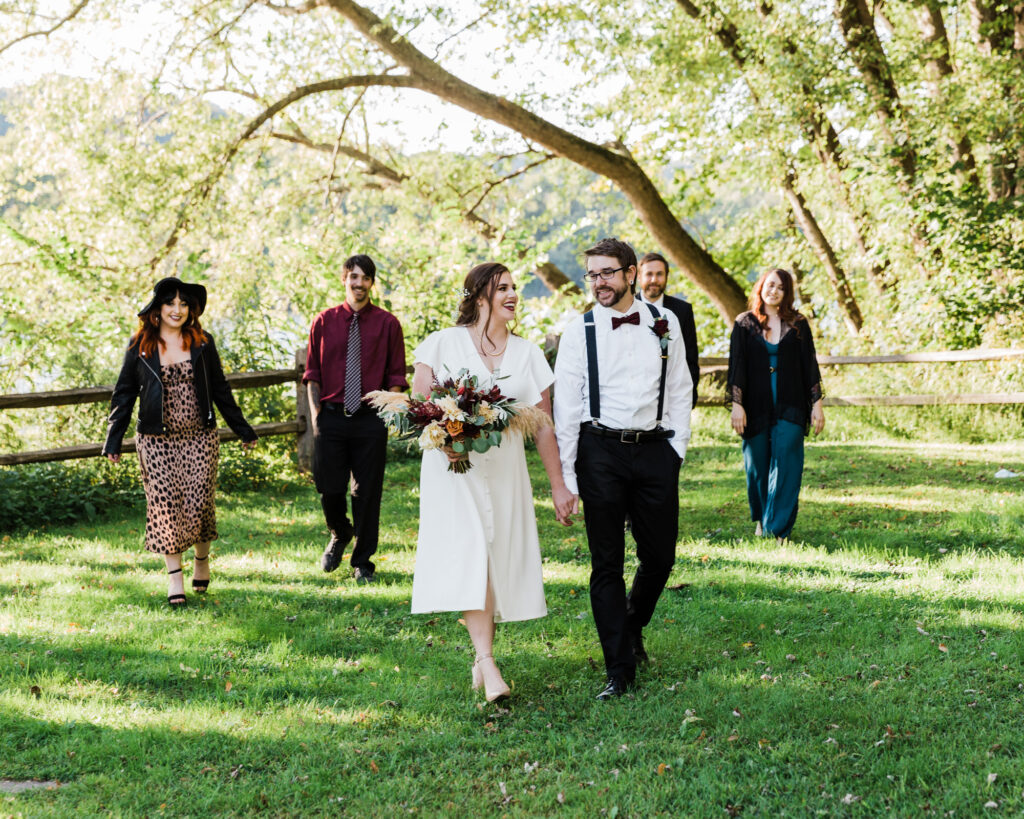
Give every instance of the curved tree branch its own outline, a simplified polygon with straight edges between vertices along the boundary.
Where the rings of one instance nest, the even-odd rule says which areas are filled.
[[[329,143],[315,142],[307,136],[301,132],[292,134],[276,131],[269,134],[272,138],[300,145],[322,153],[332,154],[336,152],[358,161],[365,165],[367,174],[380,177],[385,181],[395,184],[399,184],[408,179],[409,175],[401,173],[360,149],[346,145],[334,145]]]
[[[212,171],[192,189],[191,194],[179,209],[175,224],[160,250],[150,259],[149,266],[154,269],[177,243],[182,232],[187,226],[190,213],[195,205],[206,200],[219,180],[227,170],[241,146],[264,124],[289,106],[306,97],[322,93],[372,86],[404,88],[422,88],[422,82],[408,75],[354,75],[317,82],[299,87],[266,108],[250,121],[237,138],[229,145]]]
[[[507,127],[548,150],[613,181],[634,206],[652,236],[690,279],[707,294],[728,323],[747,307],[743,290],[683,228],[643,169],[631,158],[588,141],[550,122],[509,100],[476,87],[456,77],[422,52],[373,12],[351,0],[322,0],[325,4],[347,20],[366,38],[409,71],[410,76],[419,81],[418,88],[477,115]]]
[[[48,29],[32,31],[25,34],[11,41],[0,47],[0,54],[21,42],[34,37],[48,37],[77,16],[88,4],[92,0],[80,0],[65,16],[61,18],[52,26]]]

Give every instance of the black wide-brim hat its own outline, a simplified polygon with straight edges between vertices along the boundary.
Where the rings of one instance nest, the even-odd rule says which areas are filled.
[[[136,314],[141,318],[157,305],[162,303],[167,297],[172,296],[176,293],[182,293],[194,300],[197,305],[196,316],[200,315],[204,312],[207,300],[207,291],[203,285],[183,282],[175,277],[168,277],[158,281],[154,286],[152,299]]]

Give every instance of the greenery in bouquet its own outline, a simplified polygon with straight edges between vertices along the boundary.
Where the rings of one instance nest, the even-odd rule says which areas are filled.
[[[449,463],[449,470],[462,475],[471,468],[469,452],[483,453],[501,444],[503,431],[510,428],[526,437],[532,437],[538,429],[551,423],[547,414],[537,407],[521,403],[503,394],[497,385],[481,386],[478,377],[465,368],[452,377],[435,381],[428,396],[376,391],[367,396],[388,427],[400,437],[417,437],[420,450],[448,449],[464,457]]]

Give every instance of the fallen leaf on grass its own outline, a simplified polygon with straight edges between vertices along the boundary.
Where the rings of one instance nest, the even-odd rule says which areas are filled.
[[[225,683],[225,691],[229,693],[232,689],[233,685],[231,681],[230,680]]]
[[[663,776],[668,767],[665,763],[659,763],[657,770],[657,776]]]
[[[369,764],[369,767],[372,773],[376,774],[379,773],[379,768],[375,761],[371,760]]]
[[[946,645],[942,643],[938,643],[938,648],[940,651],[945,653],[949,651]]]
[[[862,798],[851,793],[848,793],[840,800],[842,804],[849,805],[859,801]]]
[[[37,685],[32,685],[30,689],[31,695],[38,699],[41,697],[41,688]]]
[[[990,784],[994,783],[998,777],[997,773],[992,772],[987,775],[987,782]]]
[[[995,809],[999,807],[999,804],[995,801],[990,800],[983,805],[987,809]]]

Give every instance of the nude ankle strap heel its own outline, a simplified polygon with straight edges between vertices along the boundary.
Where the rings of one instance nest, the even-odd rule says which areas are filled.
[[[486,701],[491,704],[508,698],[511,694],[511,689],[504,680],[491,654],[478,656],[473,667],[473,673],[474,691],[481,685],[484,687]],[[486,673],[492,669],[494,673]]]

